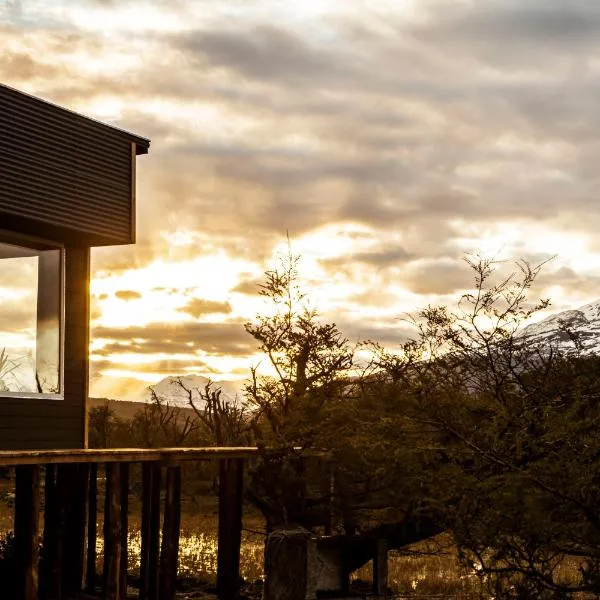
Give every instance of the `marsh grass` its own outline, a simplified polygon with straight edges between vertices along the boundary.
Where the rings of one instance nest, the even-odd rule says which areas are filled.
[[[389,584],[396,599],[449,600],[487,600],[491,598],[484,583],[475,572],[460,565],[450,535],[443,534],[431,540],[414,545],[401,551],[391,551],[389,558]],[[180,572],[183,576],[210,584],[214,584],[216,577],[218,517],[216,498],[208,496],[184,500],[182,510],[180,546]],[[241,575],[248,582],[255,583],[263,578],[264,540],[264,522],[260,514],[251,506],[245,506],[240,563]],[[141,544],[140,527],[140,505],[133,495],[130,508],[128,553],[130,575],[138,575]],[[13,509],[6,487],[2,486],[4,495],[0,498],[0,549],[3,541],[9,538],[12,527]],[[579,564],[565,559],[557,566],[563,581],[573,581],[579,578]],[[353,582],[356,587],[368,589],[372,578],[372,563],[353,574]],[[98,510],[98,570],[102,570],[103,552],[102,530],[103,524],[101,504]]]
[[[456,556],[456,551],[449,536],[444,533],[434,538],[411,546],[401,551],[390,551],[388,563],[388,583],[396,598],[428,598],[472,600],[489,599],[490,597],[476,573],[461,566]],[[352,575],[356,581],[372,581],[372,561]]]

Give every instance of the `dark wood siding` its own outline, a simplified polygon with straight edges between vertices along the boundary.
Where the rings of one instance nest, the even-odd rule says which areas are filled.
[[[136,154],[147,151],[147,141],[0,85],[0,228],[7,225],[20,231],[65,242],[74,241],[81,245],[125,244],[134,242],[134,164]],[[136,151],[132,154],[132,143]]]
[[[0,397],[0,449],[42,449],[83,448],[87,446],[87,410],[89,363],[88,357],[89,343],[89,294],[90,252],[88,248],[66,247],[65,253],[64,400]]]

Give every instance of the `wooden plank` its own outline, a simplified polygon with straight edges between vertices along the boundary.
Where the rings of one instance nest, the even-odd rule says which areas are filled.
[[[37,600],[38,596],[39,521],[40,497],[40,468],[36,466],[21,466],[16,469],[16,489],[14,525],[16,565],[19,599],[26,600]]]
[[[120,583],[119,587],[122,597],[126,599],[127,589],[128,561],[128,522],[129,500],[129,477],[130,473],[129,468],[130,466],[127,462],[120,464],[120,482],[121,488],[120,492],[121,498],[121,549],[120,572]]]
[[[217,577],[217,593],[219,600],[233,600],[238,597],[240,576],[239,571],[242,525],[244,460],[240,459],[225,459],[220,461],[219,476],[219,513],[218,536]]]
[[[52,464],[122,462],[155,462],[172,463],[181,461],[208,460],[226,458],[250,458],[258,455],[258,449],[254,447],[202,447],[200,448],[171,448],[149,449],[136,448],[124,449],[75,449],[53,450],[18,450],[0,451],[0,466],[15,466],[25,464]]]
[[[159,591],[160,600],[175,600],[178,563],[180,524],[181,484],[181,466],[167,467],[166,476],[165,503],[163,525],[163,530],[160,560]]]
[[[97,537],[97,500],[98,488],[97,481],[98,465],[91,462],[90,467],[88,489],[88,504],[87,527],[87,549],[86,572],[86,584],[85,588],[88,593],[92,593],[95,591],[97,578],[96,567],[97,553],[96,549]]]
[[[388,557],[387,540],[378,538],[374,540],[373,576],[373,583],[372,590],[374,595],[381,597],[387,597],[388,577]]]
[[[121,594],[120,585],[121,538],[121,498],[120,473],[120,465],[116,463],[106,463],[106,487],[104,521],[104,559],[103,582],[103,597],[107,600],[125,600]]]
[[[161,474],[160,465],[155,463],[143,463],[142,468],[142,508],[140,568],[139,600],[158,600],[158,573],[160,533],[160,482]]]

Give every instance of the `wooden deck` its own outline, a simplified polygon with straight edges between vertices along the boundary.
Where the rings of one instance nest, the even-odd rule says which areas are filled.
[[[68,599],[86,593],[88,597],[122,600],[126,599],[129,484],[131,466],[141,462],[142,484],[141,546],[139,600],[174,600],[178,562],[181,492],[181,464],[186,461],[218,460],[220,476],[217,575],[217,593],[220,600],[234,600],[239,594],[239,557],[241,542],[244,462],[258,453],[256,448],[206,448],[191,448],[17,451],[0,451],[0,466],[14,467],[16,484],[14,525],[16,565],[14,576],[18,592],[15,600]],[[101,577],[96,573],[96,553],[99,467],[105,472],[104,501],[104,562]],[[38,541],[42,539],[42,555],[40,561]]]

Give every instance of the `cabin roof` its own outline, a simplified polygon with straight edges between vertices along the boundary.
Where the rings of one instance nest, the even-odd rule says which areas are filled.
[[[44,106],[47,110],[54,111],[60,116],[71,118],[76,122],[85,123],[92,127],[105,131],[112,131],[136,144],[136,155],[147,154],[150,146],[150,140],[148,139],[112,125],[107,124],[51,102],[16,89],[4,84],[0,83],[0,90],[14,97],[15,102],[23,101]]]

